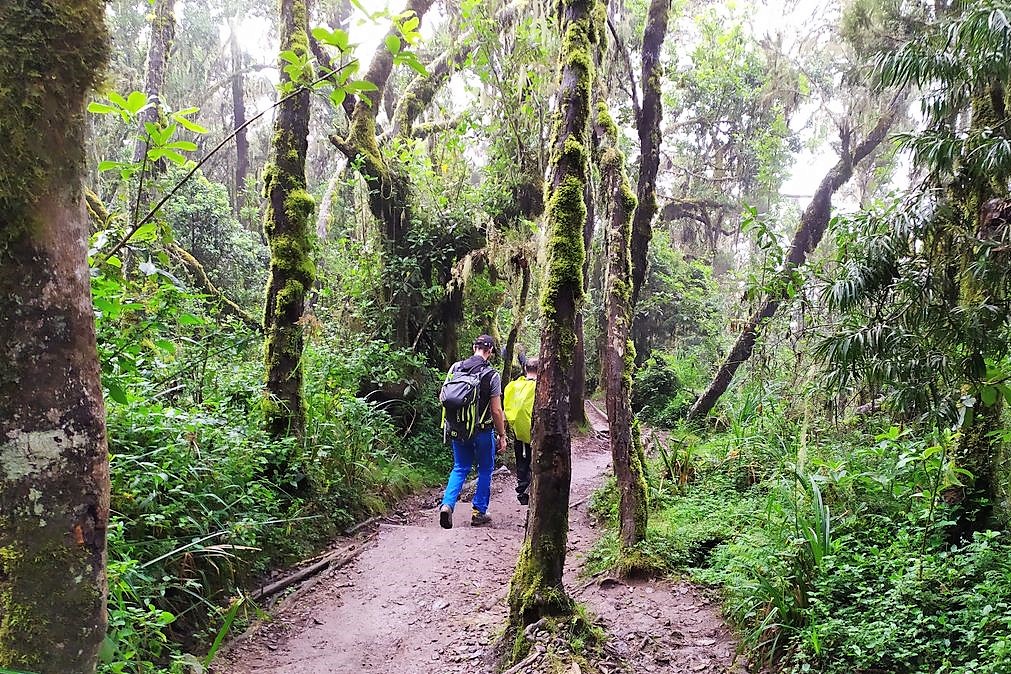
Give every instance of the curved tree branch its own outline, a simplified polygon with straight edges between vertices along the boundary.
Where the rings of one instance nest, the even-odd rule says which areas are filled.
[[[216,287],[208,276],[202,264],[186,250],[176,244],[168,244],[168,251],[188,269],[191,274],[207,293],[217,299],[221,304],[223,311],[236,317],[252,329],[258,332],[263,332],[262,324],[245,311],[235,302],[226,296],[223,291]]]

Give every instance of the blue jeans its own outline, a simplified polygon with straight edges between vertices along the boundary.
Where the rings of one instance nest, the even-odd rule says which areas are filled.
[[[464,441],[453,440],[452,445],[455,465],[450,473],[442,504],[455,507],[461,490],[473,464],[477,463],[477,484],[473,502],[473,508],[482,513],[486,512],[489,504],[492,473],[494,465],[495,449],[494,434],[492,428],[478,432],[472,439]]]

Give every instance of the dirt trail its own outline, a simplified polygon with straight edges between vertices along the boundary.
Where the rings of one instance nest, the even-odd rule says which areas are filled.
[[[458,503],[452,530],[442,530],[437,523],[438,494],[433,493],[406,515],[406,524],[381,524],[375,542],[351,564],[322,576],[307,595],[217,658],[213,671],[220,674],[321,674],[328,673],[483,674],[491,671],[490,651],[505,621],[507,587],[523,535],[526,509],[516,502],[513,477],[502,470],[494,476],[491,503],[492,526],[471,529],[469,503]],[[590,580],[578,576],[585,556],[601,534],[587,515],[588,499],[610,469],[609,444],[597,436],[574,438],[569,547],[566,584],[572,594],[598,615],[610,635],[611,651],[620,654],[635,671],[686,673],[744,672],[732,663],[735,644],[713,601],[691,585],[662,582],[626,583],[607,578]],[[593,426],[607,428],[598,411],[587,409]]]

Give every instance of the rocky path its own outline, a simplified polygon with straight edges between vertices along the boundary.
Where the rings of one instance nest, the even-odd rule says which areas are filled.
[[[489,511],[494,520],[490,527],[470,528],[468,503],[459,503],[453,530],[442,530],[437,523],[438,494],[432,493],[406,513],[403,524],[382,523],[372,543],[353,563],[314,579],[314,585],[248,637],[231,645],[218,658],[212,671],[221,674],[322,674],[327,673],[480,674],[493,671],[490,653],[505,621],[507,587],[523,535],[526,510],[515,501],[513,477],[502,469],[495,474]],[[578,576],[585,556],[601,534],[587,515],[588,499],[610,469],[608,442],[598,432],[573,440],[573,465],[567,586],[578,601],[584,602],[600,619],[610,637],[610,651],[624,661],[608,671],[697,673],[744,672],[743,666],[732,664],[735,645],[712,600],[691,585],[660,582],[627,583],[609,578],[588,579]],[[607,427],[598,410],[588,409],[592,425],[599,431]]]

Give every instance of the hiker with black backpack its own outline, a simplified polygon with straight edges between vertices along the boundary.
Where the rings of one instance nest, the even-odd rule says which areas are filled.
[[[489,362],[495,351],[494,339],[488,335],[482,335],[473,342],[474,355],[467,359],[453,364],[443,384],[440,395],[444,416],[444,437],[451,441],[454,459],[454,466],[449,476],[439,516],[440,525],[446,529],[452,528],[454,509],[465,480],[473,464],[477,464],[477,484],[473,502],[471,526],[488,525],[492,520],[487,514],[490,497],[492,475],[496,450],[502,453],[506,448],[505,423],[502,404],[502,383],[500,374],[492,368]]]

